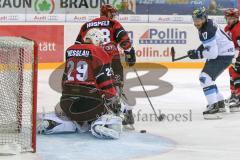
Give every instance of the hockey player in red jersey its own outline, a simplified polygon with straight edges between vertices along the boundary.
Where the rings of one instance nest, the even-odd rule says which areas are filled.
[[[66,51],[66,57],[65,68],[62,80],[62,95],[60,99],[60,105],[61,109],[57,109],[57,115],[64,115],[68,120],[63,120],[57,116],[49,114],[43,117],[43,123],[38,127],[38,131],[47,134],[58,133],[73,132],[77,131],[82,132],[90,130],[94,136],[101,138],[119,138],[121,131],[122,119],[114,114],[113,114],[118,108],[118,99],[112,77],[111,60],[109,56],[100,45],[103,43],[103,35],[101,31],[97,29],[90,29],[83,38],[83,43],[70,46]]]
[[[240,56],[239,52],[240,44],[240,30],[239,13],[238,9],[231,9],[233,8],[226,10],[224,14],[225,14],[225,18],[227,22],[227,26],[225,28],[225,32],[227,32],[230,37],[231,37],[233,41],[237,52],[236,59],[230,67],[229,70],[230,78],[230,82],[231,96],[228,101],[230,110],[232,112],[236,112],[240,111]]]
[[[103,5],[100,10],[100,17],[96,18],[91,21],[85,23],[81,28],[78,36],[75,43],[77,44],[83,42],[83,38],[89,29],[94,28],[98,28],[103,32],[104,36],[104,43],[105,45],[109,44],[109,43],[118,47],[118,46],[123,49],[125,54],[126,54],[126,61],[130,67],[134,65],[136,60],[134,48],[133,48],[129,37],[127,33],[120,23],[116,20],[115,21],[115,17],[119,14],[118,13],[117,9],[112,6],[107,4],[108,5]],[[121,63],[120,62],[119,52],[115,52],[112,56],[112,53],[111,56],[113,60],[113,62],[118,61],[117,63]],[[123,78],[123,76],[120,77]],[[121,74],[123,73],[118,73]]]
[[[130,66],[134,65],[136,60],[134,47],[133,48],[129,37],[127,33],[120,23],[116,20],[115,21],[115,17],[119,14],[118,13],[117,9],[112,6],[107,4],[108,5],[103,5],[100,10],[100,17],[92,20],[93,21],[87,22],[81,27],[78,37],[77,35],[76,43],[82,43],[83,42],[83,38],[89,29],[93,28],[97,28],[101,30],[104,35],[104,43],[103,48],[105,48],[105,51],[109,53],[109,54],[112,58],[112,68],[114,73],[115,85],[117,86],[119,95],[122,96],[122,90],[124,77],[123,76],[123,67],[120,60],[120,56],[119,51],[117,48],[119,47],[124,50],[126,63]],[[131,108],[130,108],[126,110],[125,115],[125,119],[122,124],[130,124],[130,125],[134,124],[134,121]]]
[[[75,43],[81,43],[83,42],[83,38],[89,29],[94,28],[98,28],[103,32],[104,36],[104,45],[113,45],[117,48],[118,46],[124,50],[126,63],[128,63],[129,67],[134,65],[136,60],[134,48],[133,48],[129,37],[127,33],[120,23],[116,20],[115,21],[115,16],[119,15],[118,14],[117,9],[112,6],[107,4],[108,5],[103,5],[100,10],[100,17],[96,18],[91,21],[85,23],[81,28],[78,36]],[[116,67],[115,74],[117,74],[121,75],[121,81],[123,81],[123,75],[122,70],[123,72],[122,66],[120,62],[120,58],[119,51],[115,51],[117,52],[111,52],[110,56],[112,57],[112,62],[113,62],[112,66],[114,71],[114,67]],[[114,65],[120,65],[119,68]]]

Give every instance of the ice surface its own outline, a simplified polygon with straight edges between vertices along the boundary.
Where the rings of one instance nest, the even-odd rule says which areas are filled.
[[[206,101],[201,88],[198,78],[200,71],[199,69],[170,69],[166,74],[159,78],[160,79],[168,82],[173,85],[173,90],[165,95],[152,97],[150,98],[155,108],[163,113],[167,114],[169,119],[162,122],[158,122],[145,117],[144,114],[151,114],[152,111],[146,98],[137,98],[134,113],[136,117],[136,130],[146,129],[148,134],[141,134],[137,132],[128,132],[123,134],[120,140],[116,141],[109,141],[96,139],[90,135],[78,135],[74,134],[68,135],[64,135],[38,136],[37,154],[29,155],[30,154],[21,155],[21,158],[25,160],[31,159],[38,160],[53,160],[57,158],[59,160],[71,160],[78,157],[79,160],[102,159],[104,158],[116,160],[125,159],[164,160],[240,160],[240,113],[231,114],[226,112],[222,120],[203,120],[202,113],[206,106]],[[53,111],[54,106],[58,103],[61,94],[56,92],[49,87],[48,82],[49,77],[52,71],[48,70],[39,72],[38,109],[40,113],[44,108],[46,112]],[[226,98],[230,95],[229,86],[229,77],[226,70],[219,78],[217,82],[219,89]],[[183,114],[188,115],[188,121],[181,121],[172,120],[172,115]],[[149,78],[147,90],[151,91],[156,84],[151,84],[152,79]],[[132,79],[136,78],[135,73],[131,72],[126,76]],[[143,90],[140,86],[134,86],[133,91],[138,90]],[[140,75],[148,74],[145,69]],[[142,83],[146,83],[145,79]],[[14,156],[9,159],[14,159]]]

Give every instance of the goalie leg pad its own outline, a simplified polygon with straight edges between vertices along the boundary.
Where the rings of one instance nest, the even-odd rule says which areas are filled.
[[[37,121],[37,132],[41,134],[48,134],[65,133],[72,133],[76,132],[76,126],[72,121],[66,120],[62,120],[61,118],[57,117],[55,113],[48,113],[50,114],[46,114],[42,117],[39,117]]]
[[[102,139],[116,139],[120,138],[120,136],[122,132],[122,119],[120,117],[108,114],[106,115],[104,115],[99,118],[94,122],[91,125],[91,133],[96,137]]]

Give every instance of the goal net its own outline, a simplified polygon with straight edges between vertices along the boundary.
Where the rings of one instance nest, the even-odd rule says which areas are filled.
[[[0,37],[0,154],[15,154],[15,152],[28,152],[26,151],[35,152],[36,150],[36,107],[37,73],[37,47],[34,41],[27,39],[19,37]]]

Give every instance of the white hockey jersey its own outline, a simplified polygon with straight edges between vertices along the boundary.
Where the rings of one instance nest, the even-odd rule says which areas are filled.
[[[199,31],[199,37],[205,49],[204,48],[203,54],[203,58],[210,59],[215,59],[219,56],[234,56],[235,52],[235,49],[234,44],[230,37],[216,24],[215,25],[211,19],[208,19],[207,21]]]

